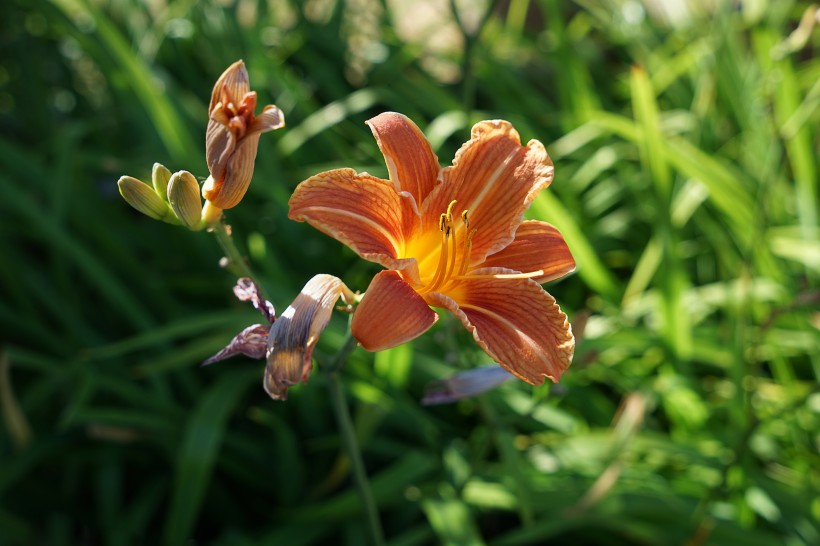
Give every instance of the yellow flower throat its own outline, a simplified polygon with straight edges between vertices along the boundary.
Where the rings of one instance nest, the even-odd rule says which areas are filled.
[[[426,275],[430,268],[428,264],[433,259],[436,248],[434,243],[427,237],[425,242],[420,242],[420,252],[412,254],[418,259],[422,284],[416,291],[423,296],[430,292],[437,291],[441,292],[452,288],[453,281],[461,281],[467,279],[489,278],[498,279],[520,279],[537,277],[544,274],[543,270],[524,272],[489,274],[473,274],[467,275],[472,251],[472,242],[477,230],[470,225],[469,210],[465,209],[461,213],[459,223],[453,213],[457,200],[453,200],[449,204],[445,213],[441,214],[439,218],[440,243],[438,257],[435,270],[432,276]]]
[[[423,294],[440,289],[448,284],[451,280],[463,278],[469,264],[473,238],[477,230],[470,227],[468,210],[463,210],[461,214],[461,226],[454,225],[453,209],[458,201],[452,200],[448,206],[446,212],[440,215],[439,222],[439,230],[441,234],[441,243],[438,263],[431,280],[420,289],[419,293]],[[461,252],[461,261],[458,260],[459,243],[458,236],[460,231],[464,231]]]

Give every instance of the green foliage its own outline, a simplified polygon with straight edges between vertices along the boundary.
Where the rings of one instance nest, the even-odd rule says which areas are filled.
[[[536,201],[527,215],[553,222],[564,233],[579,265],[577,275],[548,288],[571,316],[579,342],[574,363],[560,385],[534,389],[516,382],[455,406],[420,407],[425,383],[488,361],[454,320],[446,318],[414,344],[376,355],[355,351],[343,377],[389,544],[811,545],[820,543],[820,456],[820,356],[818,187],[820,36],[815,28],[802,43],[793,33],[809,3],[764,1],[687,2],[690,18],[664,18],[661,2],[522,0],[493,3],[488,13],[466,13],[485,3],[446,2],[425,31],[421,2],[357,0],[174,1],[11,0],[0,8],[0,386],[4,427],[0,431],[0,544],[365,544],[364,520],[320,370],[284,404],[270,401],[261,387],[262,363],[239,358],[200,370],[198,364],[259,317],[231,295],[232,277],[218,266],[220,251],[212,237],[149,220],[119,199],[116,181],[124,173],[148,181],[154,161],[205,177],[204,132],[212,83],[231,62],[243,57],[262,104],[275,103],[286,113],[287,128],[262,136],[254,181],[242,205],[229,211],[229,220],[278,310],[284,309],[312,274],[337,274],[353,289],[364,290],[376,268],[310,227],[287,220],[287,197],[301,179],[336,165],[387,173],[364,120],[386,109],[407,113],[430,137],[446,164],[479,118],[509,118],[526,138],[544,142],[556,165],[555,184]],[[343,320],[337,316],[318,344],[316,360],[330,359],[343,343]]]

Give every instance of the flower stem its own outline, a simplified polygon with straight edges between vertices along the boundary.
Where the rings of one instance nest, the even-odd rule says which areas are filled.
[[[349,355],[357,345],[356,339],[348,331],[348,336],[339,352],[328,367],[329,389],[342,440],[350,462],[353,475],[366,515],[373,546],[383,546],[385,542],[377,507],[372,494],[363,461],[361,452],[352,421],[349,407],[345,395],[340,374],[341,369]]]
[[[237,277],[246,277],[250,278],[256,282],[261,296],[265,299],[268,299],[264,290],[256,279],[254,274],[246,260],[237,247],[232,237],[230,227],[225,222],[223,218],[211,225],[210,229],[214,234],[225,255],[225,262],[223,265],[228,271]]]

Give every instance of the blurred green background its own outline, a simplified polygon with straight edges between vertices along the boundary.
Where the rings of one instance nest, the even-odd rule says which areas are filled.
[[[239,357],[202,370],[198,365],[259,316],[232,296],[233,278],[217,264],[221,254],[212,236],[152,221],[129,208],[117,194],[116,179],[126,173],[147,180],[154,161],[205,177],[204,136],[211,86],[227,65],[242,57],[262,104],[275,103],[285,111],[287,128],[262,136],[254,181],[243,203],[227,219],[278,309],[283,310],[313,274],[340,275],[352,289],[364,290],[377,268],[310,227],[287,220],[287,200],[296,183],[319,171],[343,165],[385,176],[386,169],[364,120],[384,110],[402,111],[420,124],[446,165],[476,120],[508,118],[523,136],[543,141],[555,162],[555,181],[527,214],[559,226],[578,260],[578,272],[548,288],[572,318],[579,340],[574,364],[559,385],[536,388],[514,382],[477,398],[448,406],[423,407],[418,403],[428,382],[489,361],[451,316],[418,341],[377,355],[355,351],[343,379],[390,545],[820,545],[820,352],[818,186],[820,99],[820,37],[813,5],[792,1],[509,0],[500,2],[419,0],[7,1],[0,6],[0,205],[0,544],[69,545],[189,544],[242,545],[366,544],[363,518],[320,370],[284,403],[271,402],[261,387],[262,363]],[[321,363],[343,342],[344,317],[337,316],[314,354]]]

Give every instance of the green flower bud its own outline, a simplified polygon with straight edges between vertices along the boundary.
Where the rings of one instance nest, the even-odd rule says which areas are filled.
[[[167,203],[159,196],[155,192],[150,186],[139,180],[129,176],[122,176],[118,181],[118,187],[121,195],[127,203],[140,212],[154,219],[161,220],[167,220],[171,213]]]
[[[154,163],[152,171],[152,183],[155,191],[161,198],[167,202],[167,187],[172,174],[165,166],[159,163]]]
[[[200,195],[200,190],[198,182],[192,174],[186,171],[178,171],[171,176],[167,188],[167,195],[169,203],[174,213],[183,225],[191,229],[200,229],[200,225],[202,202]]]

